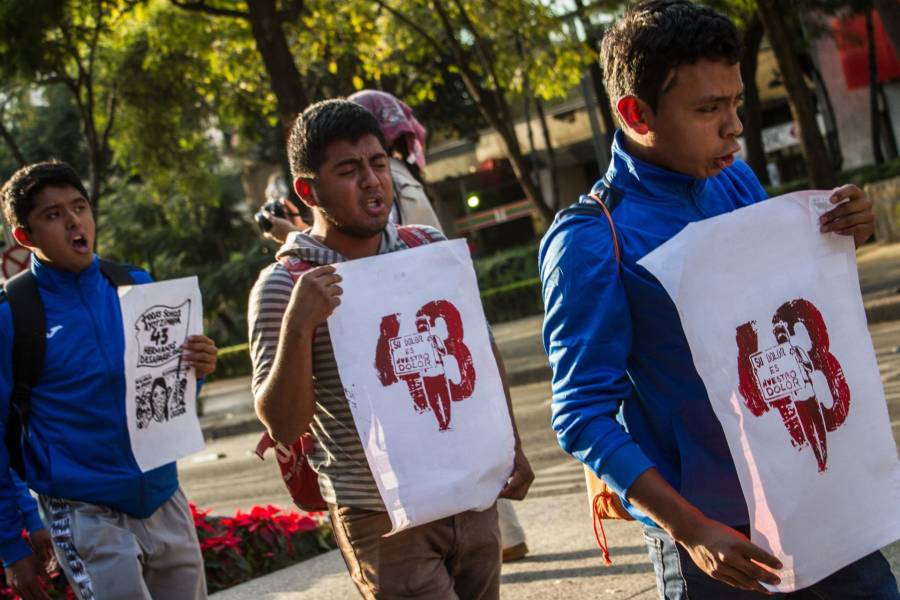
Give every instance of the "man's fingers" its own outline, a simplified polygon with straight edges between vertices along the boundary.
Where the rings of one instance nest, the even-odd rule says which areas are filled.
[[[523,468],[517,465],[516,469],[513,473],[500,493],[500,497],[516,500],[522,500],[526,496],[534,477],[533,472],[528,468]]]
[[[514,500],[523,500],[527,492],[527,488],[523,487],[522,482],[509,481],[501,491],[498,497]]]
[[[336,270],[335,266],[331,265],[326,265],[324,266],[317,267],[308,271],[301,276],[302,277],[316,278],[327,275],[334,274]]]
[[[864,234],[868,235],[871,234],[871,224],[867,223],[848,227],[843,229],[835,230],[834,233],[841,235],[850,235],[855,236]]]
[[[334,285],[342,281],[342,277],[338,274],[334,273],[326,274],[316,278],[317,282],[327,287],[328,286]]]
[[[871,208],[867,200],[862,199],[848,202],[839,206],[824,214],[820,218],[821,225],[827,225],[836,221],[856,215],[862,215],[867,217],[872,216]]]
[[[754,544],[747,542],[742,549],[742,553],[745,557],[773,570],[780,570],[783,566],[780,560],[771,554]]]
[[[859,197],[864,196],[863,191],[857,186],[853,184],[845,184],[832,190],[830,198],[831,198],[832,203],[837,203],[847,198]]]
[[[729,564],[722,564],[715,571],[715,577],[726,582],[735,587],[742,589],[759,592],[765,594],[769,593],[759,582],[745,573]]]
[[[780,582],[780,578],[775,574],[763,568],[751,561],[747,560],[747,562],[739,566],[740,570],[752,580],[767,583],[771,585],[778,585]]]

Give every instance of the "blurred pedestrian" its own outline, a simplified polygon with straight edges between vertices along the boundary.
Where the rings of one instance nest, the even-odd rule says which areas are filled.
[[[426,164],[426,130],[414,116],[410,107],[389,93],[375,90],[362,90],[349,96],[348,99],[363,106],[375,115],[382,129],[390,156],[390,169],[394,184],[396,202],[392,210],[391,221],[396,224],[411,225],[415,224],[428,225],[443,230],[426,193],[422,171]]]

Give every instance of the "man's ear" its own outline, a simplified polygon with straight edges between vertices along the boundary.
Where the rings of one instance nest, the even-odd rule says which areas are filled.
[[[629,129],[639,135],[645,135],[649,133],[654,115],[652,110],[647,103],[635,96],[631,95],[627,95],[619,99],[616,106],[618,114],[622,123]]]
[[[35,247],[33,243],[31,242],[25,229],[20,227],[14,227],[12,231],[14,239],[22,246],[31,249]]]
[[[294,191],[304,204],[312,208],[316,207],[318,204],[310,179],[299,177],[293,180]]]

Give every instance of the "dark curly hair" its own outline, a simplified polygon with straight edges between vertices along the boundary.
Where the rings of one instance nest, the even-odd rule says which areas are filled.
[[[378,138],[383,148],[387,146],[380,126],[375,116],[361,105],[345,99],[333,99],[319,102],[310,106],[298,116],[291,130],[287,144],[287,151],[293,178],[304,177],[313,178],[326,159],[325,148],[334,141],[345,140],[354,143],[364,135],[371,134]]]
[[[717,61],[723,60],[732,65],[740,61],[743,49],[739,33],[733,23],[726,17],[709,8],[684,0],[651,0],[639,4],[628,10],[604,35],[601,48],[601,58],[606,86],[615,112],[615,104],[624,96],[633,95],[646,102],[655,112],[661,96],[674,81],[664,90],[663,86],[671,72],[680,66],[693,64],[702,59]]]
[[[19,227],[28,231],[27,218],[34,208],[35,197],[46,187],[73,187],[87,199],[90,198],[80,178],[75,170],[65,162],[54,160],[50,160],[25,166],[16,171],[0,190],[0,201],[3,205],[3,210],[8,223],[14,227]]]

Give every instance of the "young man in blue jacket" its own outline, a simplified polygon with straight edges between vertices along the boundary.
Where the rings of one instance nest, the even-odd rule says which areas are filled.
[[[618,266],[609,221],[585,206],[561,212],[542,241],[539,259],[546,310],[543,335],[553,372],[552,423],[562,447],[596,472],[621,497],[630,513],[643,523],[661,597],[673,599],[738,599],[762,597],[762,582],[777,583],[778,560],[748,541],[748,512],[726,441],[696,370],[675,307],[658,281],[636,262],[691,223],[764,200],[767,195],[748,166],[735,158],[742,126],[737,114],[743,91],[739,65],[741,46],[734,24],[711,9],[680,0],[659,0],[640,4],[627,12],[604,36],[602,58],[607,87],[623,129],[616,132],[609,169],[597,188],[612,207],[622,265]],[[898,598],[896,584],[884,556],[875,552],[812,587],[824,598]],[[872,205],[857,186],[844,186],[834,190],[831,200],[844,202],[823,217],[821,231],[853,235],[858,246],[873,233]],[[582,196],[581,205],[594,203]]]
[[[23,447],[27,485],[38,493],[60,564],[79,599],[193,599],[206,597],[203,565],[192,517],[172,463],[145,473],[140,470],[131,451],[125,408],[124,330],[116,287],[102,274],[94,251],[95,225],[87,193],[74,169],[61,162],[43,162],[21,168],[3,187],[0,197],[16,241],[34,252],[30,266],[44,308],[47,330],[43,369],[31,393],[31,410],[25,431]],[[38,581],[41,565],[20,535],[22,522],[6,446],[0,446],[0,552],[11,585],[26,599],[46,597]],[[0,304],[0,436],[5,434],[13,382],[13,320],[5,296]],[[198,378],[213,372],[218,351],[210,338],[190,335],[184,346],[183,365],[194,368]],[[151,282],[149,274],[135,267],[129,272],[136,284]]]

